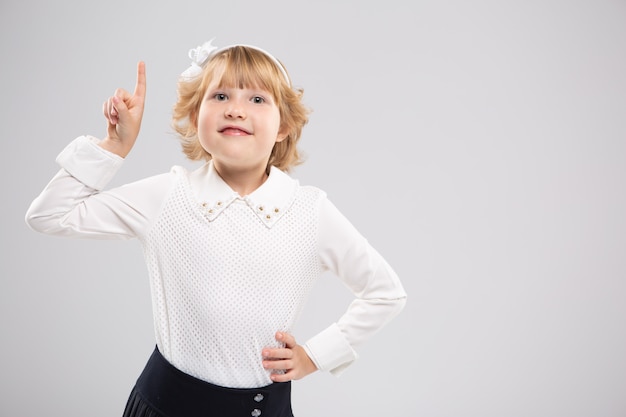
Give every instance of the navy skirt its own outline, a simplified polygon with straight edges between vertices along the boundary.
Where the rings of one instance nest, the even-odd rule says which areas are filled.
[[[250,389],[240,389],[221,387],[196,378],[181,371],[169,363],[156,348],[155,349],[131,393],[124,412],[123,417],[293,417],[291,405],[291,383],[274,383],[265,387]]]

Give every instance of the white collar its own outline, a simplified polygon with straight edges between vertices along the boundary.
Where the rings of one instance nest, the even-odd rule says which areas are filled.
[[[242,197],[227,184],[215,170],[213,162],[209,161],[201,167],[187,175],[191,189],[196,198],[196,202],[207,219],[213,222],[229,205],[238,200],[244,201],[248,206],[269,229],[280,220],[294,201],[299,182],[272,165],[268,178],[262,185],[249,195]]]

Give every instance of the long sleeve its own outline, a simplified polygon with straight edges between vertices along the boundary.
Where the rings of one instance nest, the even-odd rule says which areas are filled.
[[[26,221],[31,228],[42,233],[59,236],[104,239],[126,239],[138,236],[144,233],[170,186],[171,177],[167,174],[151,177],[107,191],[102,191],[114,176],[124,162],[122,158],[99,147],[95,138],[82,136],[73,141],[57,156],[57,162],[61,168],[27,210]]]
[[[318,368],[338,375],[358,358],[355,347],[371,337],[402,310],[406,301],[406,293],[397,275],[385,260],[338,210],[329,200],[324,199],[321,208],[320,233],[320,255],[324,266],[338,276],[353,293],[355,298],[337,322],[307,341],[304,347]]]

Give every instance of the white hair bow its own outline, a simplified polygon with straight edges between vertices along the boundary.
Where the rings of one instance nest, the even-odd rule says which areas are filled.
[[[288,85],[291,86],[291,82],[286,70],[280,62],[272,55],[268,52],[256,46],[241,44],[237,44],[219,48],[216,46],[212,45],[213,38],[202,45],[190,50],[188,54],[190,59],[192,60],[191,66],[184,71],[181,75],[181,78],[187,81],[194,79],[202,73],[202,69],[207,60],[214,54],[234,46],[242,46],[252,48],[261,52],[272,60],[281,72]]]
[[[188,54],[190,59],[192,60],[191,66],[184,71],[181,75],[181,77],[187,80],[191,80],[201,74],[202,70],[202,67],[214,51],[219,47],[212,45],[213,38],[202,45],[190,50]]]

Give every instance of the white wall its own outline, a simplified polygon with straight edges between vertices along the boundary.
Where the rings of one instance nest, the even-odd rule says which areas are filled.
[[[23,224],[25,209],[57,169],[54,158],[66,143],[80,134],[104,135],[100,104],[118,87],[133,88],[136,61],[146,60],[148,75],[147,107],[140,140],[113,185],[165,171],[173,164],[186,164],[168,125],[177,75],[188,66],[187,50],[215,36],[215,44],[252,43],[271,51],[283,61],[314,111],[301,143],[309,161],[293,174],[303,182],[324,188],[335,203],[388,259],[401,276],[410,298],[405,312],[361,349],[361,360],[339,379],[320,373],[293,384],[296,416],[557,417],[619,417],[626,415],[626,86],[626,3],[622,1],[388,1],[382,2],[210,1],[29,1],[3,0],[0,4],[0,38],[3,147],[2,261],[0,265],[0,416],[108,417],[120,415],[129,392],[154,345],[146,270],[138,243],[64,240],[36,234]],[[350,301],[347,292],[331,277],[323,277],[315,291],[295,335],[303,340],[335,319]]]

